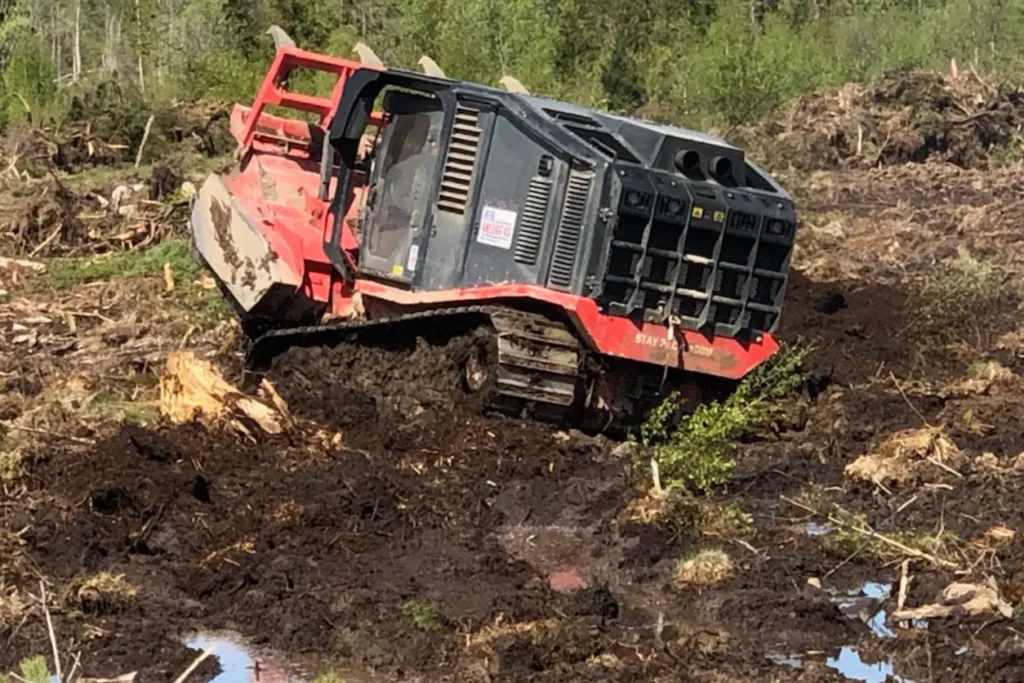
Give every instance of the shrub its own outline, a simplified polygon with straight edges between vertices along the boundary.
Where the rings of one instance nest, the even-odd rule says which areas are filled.
[[[810,348],[797,345],[784,347],[767,363],[758,368],[740,383],[727,399],[703,404],[673,428],[670,423],[678,402],[678,395],[672,394],[654,410],[642,426],[640,432],[641,450],[657,467],[661,481],[669,485],[681,485],[707,494],[726,483],[735,465],[728,452],[742,434],[771,416],[774,401],[785,397],[800,386],[802,379],[799,369]]]

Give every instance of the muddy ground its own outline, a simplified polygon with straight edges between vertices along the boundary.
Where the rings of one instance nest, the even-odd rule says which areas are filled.
[[[984,140],[968,154],[814,168],[781,158],[773,170],[798,199],[803,222],[780,338],[813,343],[802,390],[780,404],[770,423],[750,430],[734,450],[737,466],[725,492],[657,503],[635,475],[629,450],[604,438],[498,417],[471,415],[405,383],[426,368],[444,377],[444,355],[423,345],[408,353],[299,354],[279,366],[270,378],[302,424],[285,435],[248,440],[196,424],[171,425],[155,410],[162,361],[170,350],[189,349],[233,374],[240,363],[234,324],[216,304],[203,274],[178,267],[173,290],[161,270],[67,270],[67,262],[45,257],[56,239],[32,256],[48,270],[4,271],[0,357],[3,491],[0,506],[0,671],[14,670],[23,657],[51,652],[38,586],[45,581],[60,651],[80,654],[83,673],[106,678],[136,670],[141,681],[173,681],[197,653],[183,645],[194,631],[234,631],[308,678],[332,670],[352,680],[453,681],[885,681],[1024,681],[1024,544],[1022,540],[1024,455],[1019,219],[1024,213],[1023,165],[994,156]],[[951,582],[988,582],[1013,615],[992,610],[902,623],[885,618],[898,608],[928,606]],[[164,244],[182,234],[173,198],[142,206]],[[140,219],[138,213],[108,221],[67,248],[89,254]],[[709,549],[725,552],[732,571],[677,574],[677,563]],[[10,256],[27,256],[51,233],[6,242]],[[99,193],[120,182],[117,167],[98,181]],[[192,677],[210,681],[218,665],[209,659]],[[910,585],[902,602],[898,591],[904,560]]]

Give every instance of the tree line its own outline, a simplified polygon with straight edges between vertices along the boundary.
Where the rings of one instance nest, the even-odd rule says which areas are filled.
[[[250,101],[272,58],[273,44],[266,28],[279,24],[302,48],[349,57],[356,40],[368,43],[387,64],[414,68],[423,53],[435,59],[449,76],[495,85],[503,74],[512,74],[534,92],[622,113],[698,127],[737,125],[761,117],[795,94],[848,81],[866,80],[892,68],[911,66],[944,68],[951,59],[1009,79],[1019,73],[1024,44],[1024,0],[636,0],[627,4],[617,0],[0,0],[0,128],[29,117],[36,123],[67,118],[72,101],[99,92],[130,93],[132,102],[217,98]]]

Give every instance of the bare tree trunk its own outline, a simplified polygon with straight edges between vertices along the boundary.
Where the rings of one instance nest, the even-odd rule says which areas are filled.
[[[53,60],[55,67],[57,83],[60,84],[61,72],[61,56],[60,43],[58,29],[58,7],[59,3],[55,3],[53,10],[52,21],[52,44]]]
[[[76,0],[75,12],[74,39],[74,51],[73,72],[72,81],[77,82],[81,75],[82,66],[81,55],[81,0]]]
[[[136,48],[138,64],[138,74],[140,91],[145,94],[145,86],[142,51],[142,41],[141,37],[142,33],[141,18],[139,0],[135,0],[135,8],[137,31],[138,38],[136,42]]]
[[[751,24],[751,28],[754,33],[760,33],[761,25],[763,19],[764,11],[763,0],[749,0],[749,19]]]

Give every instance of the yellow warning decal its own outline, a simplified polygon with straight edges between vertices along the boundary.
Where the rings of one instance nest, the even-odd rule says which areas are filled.
[[[704,212],[703,207],[698,206],[694,206],[692,210],[692,218],[702,218]]]
[[[404,272],[404,268],[401,265],[395,264],[392,269],[392,274],[396,276],[402,276]]]
[[[713,212],[713,220],[716,222],[724,222],[725,218],[725,213],[721,210]]]

